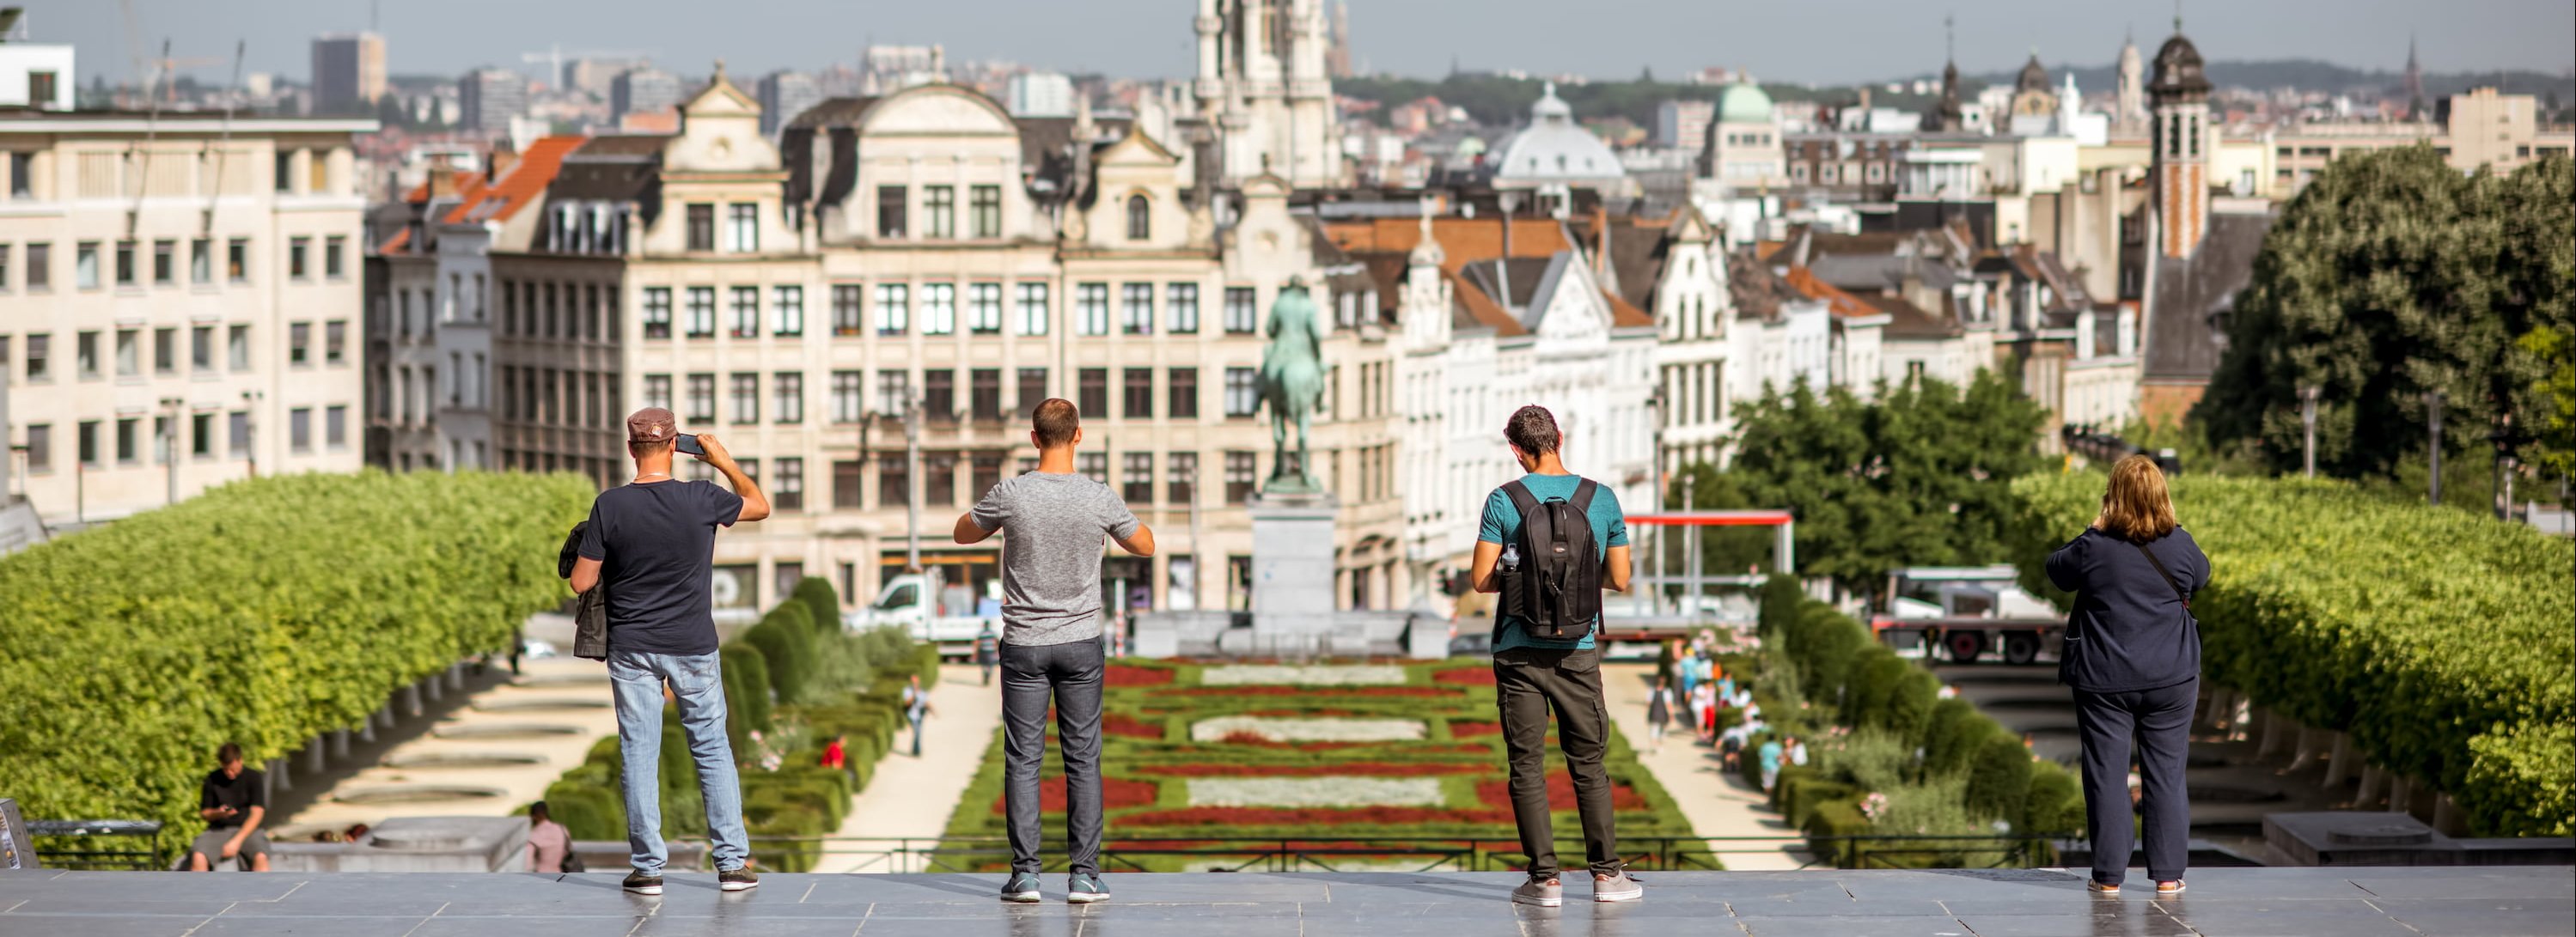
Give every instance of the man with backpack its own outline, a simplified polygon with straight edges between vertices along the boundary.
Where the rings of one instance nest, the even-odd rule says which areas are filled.
[[[1561,433],[1548,409],[1533,405],[1519,408],[1506,423],[1505,437],[1526,475],[1495,490],[1486,500],[1471,575],[1478,592],[1499,593],[1492,657],[1509,767],[1509,790],[1530,878],[1511,895],[1515,902],[1553,908],[1562,902],[1545,772],[1545,741],[1551,709],[1574,787],[1596,902],[1639,900],[1643,890],[1617,857],[1610,780],[1604,766],[1609,731],[1594,634],[1600,619],[1602,588],[1625,592],[1630,579],[1630,554],[1623,513],[1612,490],[1566,471],[1560,456]]]

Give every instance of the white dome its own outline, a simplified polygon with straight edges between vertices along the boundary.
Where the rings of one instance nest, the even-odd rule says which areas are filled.
[[[1491,161],[1497,180],[1527,182],[1589,180],[1624,178],[1625,172],[1616,155],[1602,139],[1573,121],[1571,107],[1557,97],[1551,82],[1531,109],[1532,123],[1497,146],[1501,158]]]

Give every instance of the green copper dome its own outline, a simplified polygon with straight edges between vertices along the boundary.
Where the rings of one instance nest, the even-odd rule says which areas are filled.
[[[1749,83],[1739,83],[1730,86],[1724,91],[1720,100],[1718,121],[1724,123],[1768,123],[1773,119],[1771,99],[1756,85]]]

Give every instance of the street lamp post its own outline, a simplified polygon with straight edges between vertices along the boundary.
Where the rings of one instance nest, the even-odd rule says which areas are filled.
[[[258,478],[257,471],[256,421],[258,405],[264,398],[264,391],[256,389],[248,389],[241,392],[245,404],[243,449],[248,463],[248,473],[250,478],[254,479]]]
[[[2315,458],[2317,406],[2321,388],[2311,385],[2299,388],[2298,395],[2301,401],[2303,429],[2303,475],[2308,478],[2314,478],[2316,473]]]
[[[180,421],[184,413],[185,400],[177,395],[160,398],[160,405],[170,412],[165,430],[162,434],[163,440],[167,487],[165,506],[174,505],[179,496],[179,483],[178,474],[179,458],[178,445],[180,434]]]
[[[2443,410],[2446,397],[2445,392],[2437,390],[2427,394],[2425,398],[2428,406],[2429,448],[2428,502],[2437,507],[2441,502],[2442,460],[2442,428]]]
[[[922,571],[920,552],[920,514],[922,506],[922,482],[920,471],[919,425],[923,416],[921,390],[907,386],[902,403],[906,444],[906,482],[907,572],[918,573]]]

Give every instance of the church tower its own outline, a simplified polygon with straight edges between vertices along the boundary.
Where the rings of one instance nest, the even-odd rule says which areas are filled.
[[[2117,59],[2117,110],[2114,116],[2115,131],[2118,135],[2132,137],[2146,132],[2148,115],[2145,101],[2142,60],[2132,37],[2124,36],[2124,43]]]
[[[2158,249],[2163,256],[2182,258],[2193,254],[2205,233],[2210,205],[2207,142],[2208,100],[2212,85],[2204,75],[2203,60],[2192,43],[2181,34],[2179,17],[2175,20],[2176,33],[2158,50],[2149,92],[2152,100],[2151,175],[2160,231]]]
[[[1959,93],[1959,74],[1955,64],[1955,41],[1952,18],[1945,16],[1945,67],[1942,72],[1941,95],[1933,110],[1921,124],[1925,131],[1957,133],[1965,130],[1964,110]]]
[[[1218,132],[1224,181],[1233,185],[1268,172],[1303,190],[1344,185],[1338,123],[1335,119],[1329,70],[1330,34],[1321,0],[1200,0],[1194,26],[1198,41],[1198,76],[1193,88],[1201,113]]]
[[[2409,99],[2407,119],[2418,122],[2431,120],[2431,111],[2427,104],[2420,67],[2417,56],[2415,38],[2410,34],[2409,52],[2404,74],[2404,87]]]

